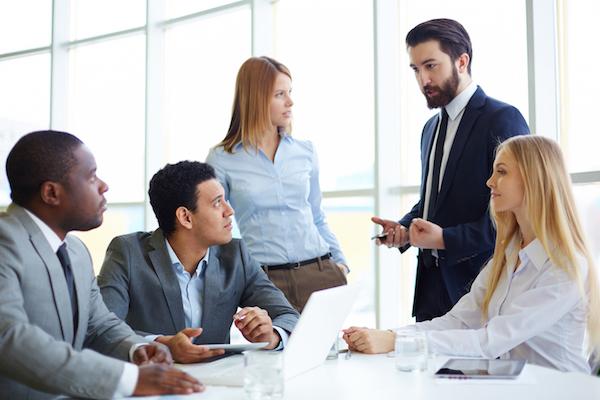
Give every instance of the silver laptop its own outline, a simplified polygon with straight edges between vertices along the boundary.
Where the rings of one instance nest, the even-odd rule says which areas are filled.
[[[359,285],[346,285],[314,292],[310,297],[284,350],[284,377],[288,379],[320,365],[324,362],[331,346],[336,338],[351,310],[359,290]],[[196,364],[179,366],[184,370],[208,385],[223,386],[243,386],[243,355],[236,355],[205,364]]]

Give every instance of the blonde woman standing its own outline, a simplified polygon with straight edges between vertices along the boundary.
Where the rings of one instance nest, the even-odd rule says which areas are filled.
[[[431,351],[441,354],[493,358],[507,358],[524,359],[531,363],[566,371],[590,372],[589,355],[600,343],[600,296],[597,272],[587,247],[575,207],[570,181],[559,146],[552,140],[539,136],[517,136],[506,141],[498,147],[493,173],[487,183],[491,191],[491,212],[497,228],[494,256],[474,281],[471,290],[444,316],[413,325],[415,330],[425,331]],[[391,351],[394,347],[394,336],[393,332],[353,327],[346,330],[344,337],[351,348],[361,352],[374,353]],[[427,221],[417,220],[411,227],[410,235],[427,235],[429,227]]]
[[[347,263],[336,238],[329,228],[321,204],[318,161],[312,142],[295,139],[290,135],[292,118],[291,74],[284,65],[268,57],[254,57],[245,61],[238,72],[233,109],[229,130],[223,141],[210,151],[206,161],[215,168],[217,175],[234,210],[242,236],[253,258],[258,261],[274,284],[282,290],[290,302],[298,311],[302,310],[310,294],[317,290],[346,284]]]

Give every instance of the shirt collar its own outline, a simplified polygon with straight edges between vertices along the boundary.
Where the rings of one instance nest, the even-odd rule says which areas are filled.
[[[292,135],[283,130],[280,130],[279,133],[281,139],[284,140],[288,141],[292,141],[293,140]]]
[[[284,140],[289,142],[293,141],[293,137],[288,133],[283,130],[280,130],[278,133],[282,141]],[[234,145],[233,149],[236,151],[240,149],[243,145],[241,141]]]
[[[34,214],[28,210],[24,209],[38,227],[46,239],[51,248],[54,253],[56,253],[58,249],[64,242],[58,236],[47,224]]]
[[[518,256],[521,261],[521,264],[524,265],[530,262],[538,270],[542,268],[544,264],[548,261],[549,257],[546,251],[541,243],[538,239],[535,239],[524,248],[518,251]],[[514,237],[509,246],[514,250],[519,249],[520,238]]]
[[[242,146],[243,148],[243,145],[241,141],[239,142],[238,143],[234,145],[233,149],[236,151],[240,149]]]
[[[183,268],[183,265],[170,245],[167,239],[165,237],[165,242],[168,254],[171,262],[173,266],[179,265]],[[208,264],[209,255],[210,251],[210,248],[208,248],[205,255],[199,262],[196,269],[196,274],[199,275],[202,270],[203,261],[205,261],[207,266]]]
[[[444,107],[448,115],[451,120],[455,120],[460,113],[462,112],[477,89],[477,86],[473,81],[447,105]]]

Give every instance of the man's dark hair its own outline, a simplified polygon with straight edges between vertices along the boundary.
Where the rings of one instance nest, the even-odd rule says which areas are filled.
[[[406,47],[414,47],[422,43],[432,40],[438,41],[443,52],[449,55],[452,61],[456,61],[461,54],[465,53],[469,56],[468,73],[471,74],[472,54],[472,47],[470,38],[464,27],[456,21],[451,19],[434,19],[422,23],[414,27],[406,36]]]
[[[197,197],[196,190],[197,185],[205,181],[216,178],[214,169],[209,165],[204,163],[193,161],[182,161],[175,164],[168,164],[154,175],[150,181],[148,193],[151,205],[159,225],[166,237],[175,232],[176,209],[182,206],[193,212],[196,210],[196,201]]]
[[[48,181],[66,183],[67,176],[76,162],[74,151],[84,143],[75,136],[65,132],[48,130],[31,132],[20,138],[8,154],[6,165],[6,172],[11,191],[10,195],[13,202],[26,207],[39,192],[42,184]]]

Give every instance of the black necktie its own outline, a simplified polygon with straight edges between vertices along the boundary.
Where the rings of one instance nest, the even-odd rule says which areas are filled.
[[[438,135],[435,146],[434,159],[430,189],[429,203],[428,210],[427,219],[431,221],[436,207],[439,188],[439,180],[444,147],[448,121],[448,115],[445,109],[442,109],[442,118],[439,126]],[[424,263],[426,267],[430,267],[436,264],[430,249],[424,249],[422,254]]]
[[[70,261],[65,242],[59,248],[56,254],[62,266],[70,296],[73,318],[73,322],[74,334],[77,330],[78,312],[76,292]]]
[[[430,194],[428,212],[428,219],[433,216],[437,201],[439,186],[439,180],[446,134],[448,121],[448,114],[444,108],[442,111],[442,117],[436,142],[432,175],[432,179],[430,189]]]

